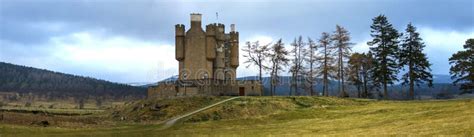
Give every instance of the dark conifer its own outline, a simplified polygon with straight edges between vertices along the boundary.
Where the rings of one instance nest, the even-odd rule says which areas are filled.
[[[410,22],[407,26],[405,35],[402,40],[400,56],[400,67],[407,67],[408,71],[403,75],[402,79],[403,81],[403,85],[409,84],[409,95],[411,99],[414,99],[414,89],[415,83],[417,87],[421,83],[427,82],[430,87],[432,87],[432,82],[433,80],[430,67],[430,64],[426,56],[427,55],[423,53],[423,49],[425,46],[420,37],[418,32],[416,32],[416,29]]]
[[[450,69],[450,73],[452,77],[452,79],[456,80],[452,83],[455,84],[460,84],[460,89],[463,90],[463,93],[472,93],[474,90],[474,38],[472,38],[467,40],[464,46],[465,51],[458,51],[458,52],[454,54],[449,58],[450,64],[454,64]]]
[[[398,39],[400,35],[393,27],[388,21],[384,15],[379,15],[373,19],[373,23],[371,26],[371,35],[373,38],[373,40],[366,43],[371,46],[370,49],[374,56],[374,61],[379,65],[374,65],[373,70],[374,73],[373,78],[374,84],[383,86],[383,94],[385,99],[388,99],[388,93],[387,89],[389,84],[393,84],[393,82],[398,80],[397,75],[399,71],[399,66],[397,61],[399,56]]]

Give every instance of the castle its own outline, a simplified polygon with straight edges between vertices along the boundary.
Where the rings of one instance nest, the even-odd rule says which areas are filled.
[[[235,29],[235,25],[231,24],[231,28],[229,33],[225,33],[225,26],[219,23],[207,24],[205,32],[201,26],[202,14],[193,13],[191,16],[191,28],[185,33],[186,27],[182,24],[175,25],[175,58],[179,63],[179,74],[177,80],[171,81],[163,81],[148,89],[148,97],[164,97],[187,96],[204,95],[227,96],[233,96],[238,95],[242,96],[253,95],[262,95],[263,90],[260,81],[252,80],[236,80],[236,71],[239,64],[239,34]]]

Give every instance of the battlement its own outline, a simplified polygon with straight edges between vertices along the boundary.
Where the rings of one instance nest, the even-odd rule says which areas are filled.
[[[182,24],[176,24],[175,26],[176,36],[184,36],[185,34],[185,26]]]
[[[224,33],[225,31],[225,25],[220,23],[218,23],[217,26],[217,31],[220,33]]]
[[[208,24],[210,25],[206,25],[206,35],[210,36],[215,35],[216,35],[216,27],[217,29],[216,24]]]
[[[233,31],[232,31],[229,33],[230,37],[230,42],[238,42],[239,38],[239,32]]]
[[[175,27],[178,28],[184,28],[186,26],[183,24],[176,24]]]

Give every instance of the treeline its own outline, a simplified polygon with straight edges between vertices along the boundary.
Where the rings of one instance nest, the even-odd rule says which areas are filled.
[[[364,98],[390,98],[388,90],[400,80],[402,83],[402,87],[408,87],[408,94],[405,99],[415,99],[415,88],[422,85],[432,87],[433,77],[430,68],[431,64],[428,60],[426,55],[423,51],[425,45],[416,29],[410,22],[403,33],[399,33],[392,25],[384,15],[380,15],[372,19],[372,24],[370,27],[372,40],[367,42],[370,49],[367,53],[356,53],[351,50],[353,45],[349,31],[338,24],[333,32],[322,32],[318,39],[313,39],[309,37],[305,39],[301,36],[297,37],[290,45],[290,50],[285,49],[285,45],[281,39],[274,43],[270,43],[260,44],[259,41],[251,42],[247,42],[243,49],[246,60],[245,62],[248,66],[256,66],[259,70],[258,80],[262,80],[263,73],[268,73],[270,76],[270,95],[275,95],[276,86],[283,84],[290,84],[289,95],[316,95],[329,96],[330,81],[337,81],[337,96],[344,97],[349,97],[348,92],[356,92],[357,97]],[[474,39],[469,39],[464,47],[468,51],[461,51],[455,54],[450,58],[450,62],[453,66],[450,72],[455,80],[454,84],[459,84],[464,93],[472,93],[474,80],[473,59],[474,55],[473,50]],[[287,71],[291,74],[291,80],[287,83],[283,83],[280,79],[281,73]],[[323,85],[322,91],[314,91],[313,86],[318,83]],[[401,78],[396,76],[403,70],[404,74]],[[354,86],[356,90],[347,91],[354,88],[345,86],[350,85]]]
[[[136,87],[128,85],[110,82],[93,78],[73,75],[67,74],[29,67],[16,65],[8,63],[0,62],[0,92],[15,92],[20,94],[31,95],[48,99],[62,99],[73,98],[77,100],[90,99],[96,99],[100,100],[107,99],[112,99],[116,100],[123,99],[134,99],[146,97],[146,88],[140,87]]]

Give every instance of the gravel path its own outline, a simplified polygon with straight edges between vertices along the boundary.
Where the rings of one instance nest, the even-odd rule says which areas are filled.
[[[177,117],[171,119],[167,121],[161,129],[166,129],[174,125],[177,121],[181,119],[189,116],[194,114],[205,110],[215,106],[219,105],[228,101],[230,101],[238,98],[240,97],[234,97],[227,99],[216,103],[205,107],[194,111]]]

